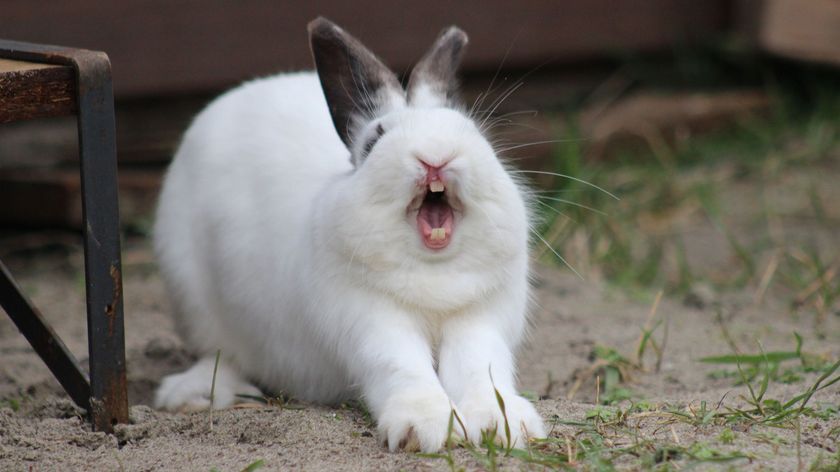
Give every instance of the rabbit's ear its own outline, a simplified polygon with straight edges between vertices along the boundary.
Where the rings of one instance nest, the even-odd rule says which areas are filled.
[[[315,64],[335,128],[344,143],[350,148],[352,144],[353,134],[359,127],[385,110],[405,104],[405,93],[394,73],[370,51],[356,39],[332,22],[321,16],[309,23],[308,28],[311,48]]]
[[[408,98],[409,103],[414,106],[444,106],[451,102],[457,89],[456,70],[469,40],[466,33],[457,27],[451,26],[443,31],[430,49],[414,68],[411,74],[407,88]]]

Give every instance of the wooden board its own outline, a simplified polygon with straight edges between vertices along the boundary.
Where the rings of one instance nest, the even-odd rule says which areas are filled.
[[[712,130],[738,120],[767,113],[770,99],[762,92],[753,89],[700,94],[671,94],[665,95],[637,94],[613,103],[595,103],[583,112],[577,136],[581,137],[580,143],[589,158],[609,158],[612,151],[629,147],[658,150],[657,146],[678,143],[690,136]],[[51,227],[79,228],[81,221],[80,184],[77,168],[54,168],[0,170],[0,204],[0,226]],[[511,150],[503,155],[522,168],[550,170],[554,164],[552,158],[559,144],[552,144],[550,140],[564,137],[565,117],[541,114],[533,116],[524,115],[510,118],[517,125],[495,129],[494,140],[515,146],[530,143],[542,143]],[[164,169],[163,165],[123,166],[119,170],[120,205],[122,225],[142,226],[151,219]],[[534,178],[538,185],[550,183],[550,179]]]
[[[764,0],[761,5],[758,27],[758,42],[761,47],[773,53],[792,58],[840,65],[840,1],[834,0]]]
[[[595,104],[582,113],[580,123],[581,135],[586,141],[586,155],[591,158],[607,158],[616,150],[634,148],[648,150],[662,158],[661,153],[669,153],[669,146],[682,143],[696,135],[724,128],[738,121],[767,114],[770,108],[770,98],[761,90],[733,90],[701,93],[640,93],[626,97],[615,103],[605,105]]]
[[[153,99],[123,100],[117,103],[116,122],[118,158],[120,165],[163,165],[169,162],[182,135],[196,115],[214,96],[171,96]],[[54,119],[0,126],[0,167],[44,167],[61,164],[67,166],[78,162],[76,121],[74,117]],[[614,73],[614,66],[587,65],[558,73],[538,71],[527,76],[526,83],[500,104],[496,112],[500,114],[535,109],[559,109],[571,99],[591,90]],[[468,108],[479,95],[487,92],[495,71],[485,74],[473,74],[461,80],[464,102]],[[496,89],[486,103],[491,103],[495,97],[520,79],[526,71],[502,72],[493,84]]]
[[[0,123],[5,123],[43,117],[58,116],[72,114],[76,109],[74,72],[72,68],[64,66],[41,64],[0,58]]]
[[[79,229],[82,225],[81,186],[78,169],[54,169],[0,170],[0,214],[0,227],[8,226],[21,227],[59,227]],[[140,220],[145,220],[152,214],[162,178],[162,170],[147,170],[121,169],[119,173],[120,207],[120,218],[123,226],[135,224]]]
[[[307,0],[243,0],[235,2],[144,0],[105,2],[98,0],[73,0],[50,3],[49,8],[39,8],[30,0],[5,1],[0,16],[0,34],[9,39],[56,44],[106,51],[112,62],[116,96],[164,94],[217,90],[247,79],[284,70],[312,68],[305,24],[320,14],[330,18],[360,38],[397,71],[403,74],[423,53],[443,27],[458,23],[471,37],[464,70],[494,71],[507,54],[506,67],[528,69],[544,62],[559,64],[609,57],[628,51],[670,50],[677,45],[683,46],[725,30],[731,3],[727,0],[656,0],[634,1],[594,0],[530,0],[524,3],[501,0],[440,0],[383,2],[370,0],[312,2]]]
[[[23,72],[33,70],[47,69],[60,66],[53,65],[20,61],[10,59],[0,58],[0,75],[15,72]]]

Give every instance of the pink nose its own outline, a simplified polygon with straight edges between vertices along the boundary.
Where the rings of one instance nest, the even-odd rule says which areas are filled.
[[[448,163],[447,161],[441,165],[437,166],[432,165],[420,159],[420,162],[426,170],[425,184],[427,185],[431,182],[436,181],[443,181],[443,169]]]

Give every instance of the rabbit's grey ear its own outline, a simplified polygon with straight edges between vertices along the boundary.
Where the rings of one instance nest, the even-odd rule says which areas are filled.
[[[469,39],[465,32],[455,26],[451,26],[443,31],[430,49],[414,68],[411,74],[407,88],[408,100],[411,105],[418,106],[444,106],[451,102],[457,89],[456,71]]]
[[[389,108],[405,104],[404,91],[394,73],[383,64],[378,58],[356,39],[332,22],[319,16],[308,24],[310,44],[315,64],[335,128],[344,143],[350,148],[352,144],[353,135],[363,124]]]

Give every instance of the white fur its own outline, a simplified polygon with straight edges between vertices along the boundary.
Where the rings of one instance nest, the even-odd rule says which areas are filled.
[[[331,404],[360,395],[377,421],[381,435],[392,450],[413,434],[423,451],[436,451],[444,443],[452,404],[461,412],[469,440],[478,441],[480,429],[504,428],[489,374],[504,397],[514,440],[523,447],[523,435],[544,436],[543,424],[531,403],[516,394],[514,353],[525,331],[528,299],[528,218],[522,194],[472,121],[456,110],[399,104],[375,120],[387,131],[355,170],[348,151],[335,132],[316,74],[304,71],[250,82],[220,97],[201,113],[187,132],[167,176],[160,199],[154,239],[160,267],[171,292],[182,337],[203,359],[191,371],[166,378],[156,396],[159,408],[206,407],[210,384],[206,366],[219,348],[222,355],[215,407],[226,407],[235,401],[230,391],[249,388],[242,378],[274,392],[282,391],[302,400]],[[463,205],[449,246],[435,253],[424,246],[407,207],[425,173],[418,157],[436,165],[451,159],[445,170],[448,192],[456,192]]]

